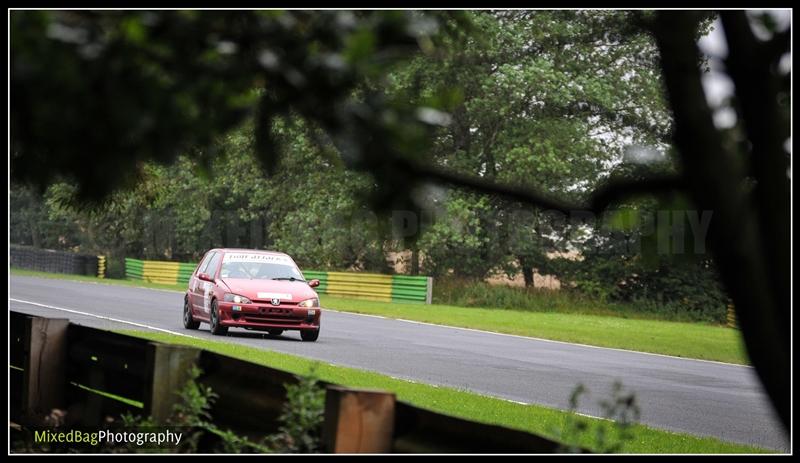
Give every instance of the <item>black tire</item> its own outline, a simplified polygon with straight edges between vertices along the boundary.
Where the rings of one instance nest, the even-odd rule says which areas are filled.
[[[313,342],[317,340],[319,336],[319,329],[315,330],[301,330],[301,333],[300,331],[302,341],[311,342]]]
[[[268,334],[272,336],[278,336],[282,334],[284,330],[282,329],[270,329],[269,331],[268,329]]]
[[[187,298],[185,298],[184,303],[183,324],[185,329],[196,330],[200,327],[200,322],[194,320],[191,312],[189,303]]]
[[[215,299],[211,304],[210,323],[210,332],[214,335],[224,335],[228,332],[228,327],[219,324],[219,317],[217,309],[217,303]]]

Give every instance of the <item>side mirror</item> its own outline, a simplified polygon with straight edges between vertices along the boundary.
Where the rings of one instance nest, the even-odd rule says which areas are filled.
[[[308,285],[313,288],[316,287],[317,287],[320,285],[320,281],[317,279],[313,279],[308,282]]]
[[[213,278],[207,274],[205,273],[199,273],[198,276],[199,279],[204,281],[213,282],[214,282]]]

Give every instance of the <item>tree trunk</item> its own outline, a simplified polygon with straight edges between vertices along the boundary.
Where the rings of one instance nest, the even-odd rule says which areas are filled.
[[[30,225],[32,244],[35,248],[41,248],[41,242],[40,237],[38,231],[38,224],[34,223],[34,221],[31,221]]]
[[[411,264],[410,271],[411,275],[419,275],[419,249],[416,242],[414,242],[411,247]]]
[[[773,231],[761,228],[754,198],[746,189],[745,174],[737,169],[740,164],[734,155],[725,149],[721,135],[713,124],[712,114],[705,99],[698,60],[699,52],[695,41],[698,16],[696,12],[660,12],[652,28],[660,51],[664,79],[674,116],[674,143],[680,154],[689,190],[697,208],[713,212],[708,239],[712,254],[719,267],[722,280],[734,301],[748,355],[786,429],[790,426],[791,383],[789,306],[783,303],[788,288],[776,287],[769,277],[771,271],[789,272],[782,262],[769,262],[769,247],[782,244],[770,243]],[[737,88],[737,93],[758,90]],[[789,249],[781,249],[780,255],[789,255]],[[754,152],[753,157],[772,155]],[[783,210],[774,210],[774,214],[784,214]],[[744,153],[734,153],[741,158]]]
[[[519,256],[518,261],[520,265],[524,279],[526,289],[535,287],[534,276],[534,268],[530,263],[529,259],[523,256]]]

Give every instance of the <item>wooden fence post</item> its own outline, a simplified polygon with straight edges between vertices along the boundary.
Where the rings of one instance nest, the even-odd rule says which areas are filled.
[[[179,399],[178,393],[183,387],[190,376],[191,367],[196,365],[201,351],[193,347],[158,343],[153,342],[148,345],[147,353],[146,366],[148,373],[144,404],[144,413],[154,419],[156,423],[163,423],[172,414],[173,406]]]
[[[325,418],[323,429],[323,441],[326,451],[333,453],[391,453],[394,429],[396,399],[394,394],[381,391],[357,390],[336,386],[328,386],[326,391]]]
[[[25,354],[23,363],[22,400],[21,414],[26,421],[36,424],[42,424],[45,416],[49,415],[54,408],[65,408],[65,400],[64,393],[66,389],[65,372],[65,367],[67,355],[67,329],[69,325],[69,320],[40,317],[28,317],[25,321],[25,327],[23,345]]]

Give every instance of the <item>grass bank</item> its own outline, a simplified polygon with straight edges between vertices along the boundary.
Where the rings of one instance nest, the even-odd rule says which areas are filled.
[[[632,318],[576,312],[548,311],[544,312],[464,307],[436,304],[429,305],[379,302],[322,295],[322,306],[330,309],[481,330],[598,346],[624,349],[683,357],[741,364],[749,364],[738,330],[709,324]],[[183,285],[163,285],[137,281],[104,279],[88,276],[58,274],[12,269],[11,274],[63,279],[108,284],[115,284],[181,291],[185,289]]]

